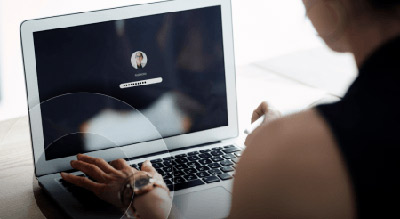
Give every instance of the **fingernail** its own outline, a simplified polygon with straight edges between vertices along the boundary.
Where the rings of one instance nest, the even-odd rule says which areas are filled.
[[[70,163],[71,166],[77,161],[75,160],[71,160]]]
[[[67,174],[63,172],[60,173],[60,174],[62,178],[66,178],[65,177]]]

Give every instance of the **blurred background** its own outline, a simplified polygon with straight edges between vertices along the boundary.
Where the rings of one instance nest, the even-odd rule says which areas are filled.
[[[323,43],[317,36],[311,24],[306,18],[306,13],[301,1],[297,0],[232,0],[236,62],[237,66],[243,66],[294,52],[324,47]],[[0,120],[27,115],[27,106],[24,75],[21,54],[19,29],[20,23],[24,20],[51,16],[69,13],[81,12],[127,5],[155,2],[147,0],[58,0],[0,0],[0,100]]]

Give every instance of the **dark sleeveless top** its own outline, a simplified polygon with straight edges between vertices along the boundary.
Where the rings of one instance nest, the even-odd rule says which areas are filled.
[[[359,70],[359,74],[355,81],[350,87],[347,93],[341,101],[335,103],[317,106],[317,110],[324,118],[331,129],[338,144],[347,167],[355,190],[358,218],[400,218],[400,116],[400,36],[382,46],[370,56]]]

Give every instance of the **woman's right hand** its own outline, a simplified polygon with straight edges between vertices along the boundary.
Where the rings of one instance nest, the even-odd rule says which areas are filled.
[[[271,107],[268,103],[264,101],[253,111],[252,116],[251,122],[253,123],[262,116],[265,115],[265,119],[264,120],[261,124],[260,126],[266,125],[267,124],[275,119],[279,118],[281,117],[281,113],[277,110]],[[247,146],[251,145],[251,142],[256,133],[256,131],[249,135],[248,135],[246,139],[244,144]]]
[[[273,120],[281,117],[281,113],[277,110],[272,107],[265,101],[258,106],[258,108],[253,111],[252,116],[251,123],[253,123],[259,118],[264,115],[266,116],[262,124],[263,125],[264,125]]]

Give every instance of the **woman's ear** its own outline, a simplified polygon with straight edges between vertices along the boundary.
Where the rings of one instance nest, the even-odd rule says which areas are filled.
[[[346,31],[349,23],[347,10],[345,6],[341,0],[303,0],[306,8],[308,18],[310,19],[316,30],[319,36],[324,40],[326,44],[334,50],[338,52],[347,52]]]

